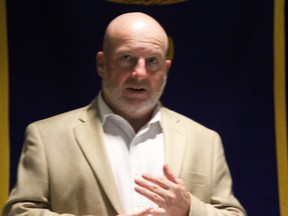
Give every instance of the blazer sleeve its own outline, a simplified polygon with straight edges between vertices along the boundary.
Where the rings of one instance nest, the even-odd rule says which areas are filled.
[[[3,209],[3,216],[22,216],[27,215],[34,216],[38,215],[49,216],[55,216],[60,214],[49,211],[49,193],[48,170],[47,161],[45,155],[45,151],[43,143],[39,132],[36,125],[32,124],[27,127],[27,128],[23,147],[18,167],[17,182],[14,188],[11,192],[9,198],[6,203]],[[63,214],[66,215],[72,215],[70,214]]]
[[[191,199],[189,216],[216,216],[245,216],[246,212],[239,202],[235,197],[233,193],[232,186],[232,180],[231,176],[226,160],[222,143],[220,136],[217,133],[214,138],[214,142],[212,146],[211,156],[212,160],[211,162],[212,166],[210,191],[210,204],[202,201],[198,198],[192,194],[190,194]]]

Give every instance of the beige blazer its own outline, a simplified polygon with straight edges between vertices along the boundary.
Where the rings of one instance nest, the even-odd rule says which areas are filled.
[[[97,100],[94,100],[89,106],[33,123],[27,127],[24,145],[19,164],[17,184],[11,193],[3,211],[4,216],[10,215],[49,216],[61,214],[68,215],[79,215],[114,216],[123,212],[103,142],[103,131],[97,108]],[[224,154],[220,138],[218,134],[185,117],[162,106],[161,110],[165,147],[165,159],[172,171],[184,181],[187,189],[191,194],[191,202],[190,215],[197,216],[216,215],[245,215],[243,208],[233,195],[231,178]]]

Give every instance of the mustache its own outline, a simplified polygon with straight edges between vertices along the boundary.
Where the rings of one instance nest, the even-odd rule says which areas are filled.
[[[128,79],[125,83],[125,85],[137,85],[145,87],[148,87],[149,85],[148,81],[146,80],[138,80],[131,78],[132,79]]]

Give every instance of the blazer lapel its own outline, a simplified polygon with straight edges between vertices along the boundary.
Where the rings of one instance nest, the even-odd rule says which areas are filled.
[[[162,120],[164,139],[165,157],[165,161],[174,174],[175,175],[179,177],[180,171],[181,173],[182,162],[184,157],[186,141],[186,131],[184,127],[180,124],[180,120],[176,119],[174,115],[172,116],[170,112],[165,108],[161,108],[162,112]]]
[[[93,103],[86,114],[81,117],[82,124],[74,128],[75,135],[78,143],[83,153],[94,172],[96,176],[99,180],[106,194],[112,205],[118,213],[122,213],[122,207],[118,196],[117,189],[115,184],[113,175],[111,170],[104,143],[103,131],[101,123],[97,114],[97,106],[95,101],[93,106]]]

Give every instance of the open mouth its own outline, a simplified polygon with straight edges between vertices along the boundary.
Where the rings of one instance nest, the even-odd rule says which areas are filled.
[[[140,88],[136,87],[131,87],[126,89],[130,90],[128,91],[142,92],[147,91],[145,90],[147,89],[143,88],[138,87]]]

